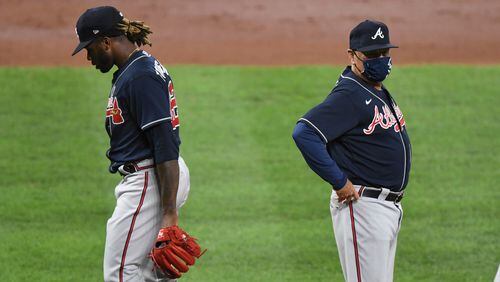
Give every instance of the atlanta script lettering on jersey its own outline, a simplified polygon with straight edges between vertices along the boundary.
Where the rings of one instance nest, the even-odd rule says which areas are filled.
[[[113,124],[121,124],[125,121],[122,115],[122,111],[119,106],[118,101],[115,97],[111,97],[108,99],[108,103],[106,111],[106,118],[111,117],[112,117],[111,120]]]
[[[394,126],[394,131],[399,133],[400,129],[397,123],[396,119],[386,104],[382,108],[382,112],[380,112],[378,107],[376,104],[374,107],[374,116],[372,121],[368,127],[362,130],[367,136],[373,133],[377,125],[386,130]],[[394,106],[394,109],[401,125],[401,126],[405,126],[405,121],[403,115],[398,106]]]

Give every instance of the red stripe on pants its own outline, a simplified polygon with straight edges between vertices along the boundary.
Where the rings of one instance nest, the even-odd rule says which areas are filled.
[[[351,201],[349,204],[350,215],[352,232],[353,236],[353,241],[355,257],[356,265],[357,277],[358,282],[361,282],[361,275],[359,259],[358,248],[357,238],[356,234],[354,217],[354,213],[352,203]]]
[[[143,204],[147,189],[148,185],[148,173],[146,170],[145,174],[145,178],[144,185],[139,204],[133,216],[132,221],[130,226],[125,244],[122,255],[119,274],[119,281],[122,282],[123,280],[123,273],[125,261],[126,256],[129,243],[134,227],[136,219],[138,215]]]

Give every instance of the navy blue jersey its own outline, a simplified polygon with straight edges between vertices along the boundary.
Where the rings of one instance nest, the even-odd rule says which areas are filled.
[[[347,67],[340,77],[332,91],[323,102],[312,109],[299,120],[314,128],[327,145],[328,152],[340,168],[354,184],[375,187],[385,187],[397,192],[402,190],[407,186],[411,163],[411,147],[405,124],[405,120],[400,109],[385,88],[380,92],[359,78]],[[394,111],[403,130],[400,129],[392,110]]]
[[[140,160],[153,157],[152,147],[147,141],[144,130],[165,122],[171,123],[173,129],[171,138],[175,139],[175,144],[180,145],[179,130],[179,120],[175,96],[172,81],[166,69],[153,57],[143,50],[133,53],[124,66],[116,71],[113,75],[112,86],[109,97],[106,112],[106,129],[110,138],[110,148],[106,154],[111,161],[110,172],[116,172],[118,167],[126,162]]]

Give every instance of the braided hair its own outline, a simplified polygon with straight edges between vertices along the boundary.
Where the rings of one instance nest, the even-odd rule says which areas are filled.
[[[144,45],[152,45],[148,37],[152,32],[149,26],[145,25],[143,21],[132,21],[124,17],[121,22],[117,24],[117,29],[123,32],[126,37],[132,42],[139,46]]]

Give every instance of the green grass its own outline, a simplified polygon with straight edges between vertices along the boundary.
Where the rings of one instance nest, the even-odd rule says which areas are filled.
[[[174,78],[181,118],[182,153],[191,170],[192,190],[188,201],[181,214],[181,225],[197,237],[208,251],[182,281],[342,281],[329,210],[330,188],[309,170],[290,137],[296,119],[326,96],[340,73],[340,68],[318,67],[276,68],[175,66],[168,69]],[[54,68],[0,68],[0,253],[0,281],[102,281],[102,259],[106,222],[114,207],[113,188],[121,177],[108,174],[105,153],[108,142],[103,123],[111,77],[90,69]],[[399,238],[395,281],[492,281],[500,262],[500,190],[497,186],[500,176],[499,111],[500,67],[428,66],[429,67],[396,67],[386,84],[404,112],[413,147],[413,164],[410,182],[404,202],[405,214]]]

